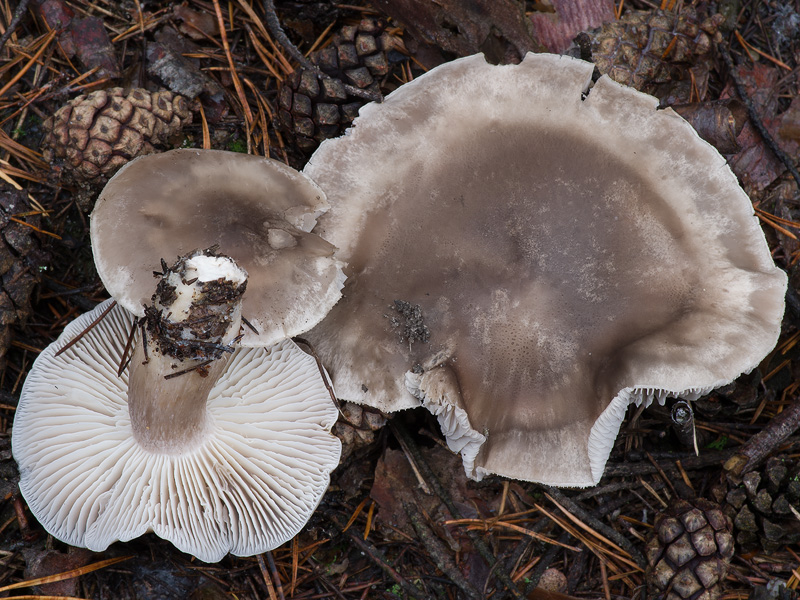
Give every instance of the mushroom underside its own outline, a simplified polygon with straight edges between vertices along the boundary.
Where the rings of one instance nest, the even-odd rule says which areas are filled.
[[[448,63],[389,96],[384,104],[367,106],[347,136],[323,143],[305,170],[325,191],[332,206],[314,230],[340,248],[337,256],[348,263],[343,299],[307,336],[330,369],[339,397],[391,411],[425,403],[448,420],[451,447],[461,451],[468,474],[477,478],[488,472],[557,485],[590,485],[598,481],[628,403],[710,390],[753,368],[777,341],[786,276],[774,266],[749,202],[722,158],[672,111],[655,111],[655,99],[601,78],[587,94],[592,65],[562,57],[529,55],[521,65],[495,67],[478,56]],[[513,106],[517,98],[525,98],[529,112]],[[376,163],[388,160],[394,168],[382,169]]]
[[[118,305],[77,343],[56,358],[55,353],[88,326],[107,306],[109,301],[69,324],[60,338],[39,356],[26,380],[13,426],[12,445],[21,472],[20,489],[32,512],[48,532],[64,542],[100,552],[116,540],[127,541],[150,531],[206,562],[217,562],[227,553],[244,556],[265,552],[292,538],[302,528],[321,499],[340,456],[340,442],[329,432],[338,415],[320,376],[316,362],[289,340],[264,348],[238,348],[210,394],[207,407],[210,424],[207,439],[186,454],[145,452],[133,439],[127,404],[127,374],[116,376],[132,316]]]

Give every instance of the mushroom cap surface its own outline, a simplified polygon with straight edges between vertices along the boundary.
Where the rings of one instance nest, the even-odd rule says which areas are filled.
[[[490,66],[480,54],[444,64],[391,93],[382,104],[365,105],[347,136],[323,142],[304,170],[325,192],[331,207],[313,230],[338,248],[336,256],[347,263],[343,300],[307,335],[329,371],[340,398],[392,411],[424,403],[438,415],[451,447],[461,451],[468,474],[478,479],[488,472],[556,485],[585,486],[597,483],[629,403],[682,395],[692,397],[721,385],[754,368],[777,342],[787,278],[774,264],[750,202],[722,157],[671,109],[657,110],[658,100],[602,77],[591,85],[592,64],[567,57],[529,54],[520,65]]]
[[[228,552],[240,556],[253,555],[276,547],[298,534],[320,501],[340,457],[340,441],[329,432],[338,415],[314,359],[288,339],[269,347],[237,349],[207,400],[212,432],[202,443],[182,454],[147,452],[133,439],[127,403],[127,374],[117,377],[119,362],[133,316],[117,304],[104,319],[58,358],[53,355],[83,330],[108,306],[109,300],[69,324],[59,338],[39,355],[25,381],[12,431],[12,449],[20,471],[20,489],[33,514],[50,534],[67,543],[100,552],[117,540],[128,541],[150,530],[206,563],[220,561]]]
[[[248,293],[244,301],[243,315],[259,333],[246,329],[241,343],[245,346],[267,345],[303,332],[319,321],[339,298],[343,280],[340,263],[333,258],[334,246],[310,232],[318,215],[328,209],[324,194],[311,179],[278,161],[264,157],[217,150],[179,149],[138,158],[122,168],[104,187],[90,219],[91,239],[97,270],[109,294],[136,316],[143,316],[143,307],[153,292],[153,270],[159,270],[162,258],[169,262],[191,251],[218,245],[220,252],[231,257],[249,273]]]

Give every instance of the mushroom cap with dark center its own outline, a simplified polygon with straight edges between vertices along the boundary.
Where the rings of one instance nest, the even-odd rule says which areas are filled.
[[[218,245],[219,251],[237,261],[249,274],[248,293],[244,301],[243,315],[259,333],[244,330],[243,346],[267,345],[305,331],[321,319],[340,296],[343,276],[332,245],[310,232],[318,215],[329,208],[322,191],[306,176],[277,161],[263,157],[216,150],[178,149],[137,159],[121,169],[105,187],[91,216],[91,236],[97,271],[110,294],[125,308],[140,317],[152,291],[154,269],[158,269],[162,259],[168,262],[193,250]]]
[[[468,473],[478,478],[488,472],[558,485],[589,485],[598,481],[628,403],[710,390],[755,367],[777,341],[787,277],[774,264],[750,203],[722,157],[671,110],[656,110],[657,100],[602,77],[591,87],[592,64],[565,57],[529,54],[520,65],[492,66],[479,55],[444,64],[392,93],[383,103],[365,106],[347,136],[324,142],[303,171],[323,188],[332,207],[313,230],[338,248],[336,256],[347,263],[343,300],[307,335],[330,371],[339,397],[390,411],[418,405],[418,397],[437,413],[454,446],[461,450]]]

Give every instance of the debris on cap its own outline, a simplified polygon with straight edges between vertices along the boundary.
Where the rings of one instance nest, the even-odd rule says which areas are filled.
[[[216,150],[180,149],[143,157],[125,166],[105,187],[92,214],[90,225],[95,264],[106,289],[125,308],[140,317],[152,292],[152,272],[162,259],[182,255],[194,249],[216,246],[220,252],[234,259],[249,275],[248,292],[244,299],[243,317],[252,327],[246,327],[241,343],[246,346],[267,345],[304,332],[318,322],[339,299],[344,278],[340,261],[333,256],[335,248],[317,235],[308,233],[328,206],[323,191],[306,176],[277,161],[263,157]]]

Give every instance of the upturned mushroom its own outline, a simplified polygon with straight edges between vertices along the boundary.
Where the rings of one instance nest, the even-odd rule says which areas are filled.
[[[334,246],[309,231],[328,206],[322,191],[310,179],[280,162],[263,157],[216,150],[179,149],[139,158],[123,167],[107,184],[98,200],[91,217],[92,246],[99,275],[110,295],[135,316],[143,317],[143,308],[152,293],[152,268],[164,257],[170,259],[196,249],[216,245],[249,273],[249,292],[243,302],[243,317],[250,323],[240,343],[245,346],[264,346],[304,332],[319,321],[340,297],[343,278],[340,262],[333,257]]]
[[[338,415],[315,360],[287,339],[268,347],[243,348],[239,344],[242,299],[248,275],[229,258],[206,251],[190,253],[162,272],[152,303],[145,308],[141,333],[133,338],[134,316],[111,299],[69,324],[59,339],[40,354],[25,380],[12,431],[12,450],[20,471],[20,489],[34,516],[54,536],[67,543],[100,552],[116,540],[128,541],[150,530],[203,561],[216,562],[226,554],[252,555],[274,548],[294,536],[302,528],[321,499],[340,456],[340,441],[329,432]],[[131,339],[135,348],[126,370]]]
[[[754,368],[777,342],[787,278],[774,264],[750,202],[723,158],[672,110],[657,110],[658,100],[602,77],[592,85],[592,64],[566,57],[529,54],[520,65],[492,66],[480,54],[443,65],[394,91],[383,103],[364,106],[347,136],[324,142],[303,171],[324,189],[331,207],[313,230],[338,248],[336,257],[347,263],[344,296],[322,323],[306,334],[329,369],[340,398],[392,411],[424,404],[438,416],[451,448],[461,452],[466,472],[476,480],[489,473],[564,486],[586,486],[598,483],[628,405],[673,397],[694,398]]]

